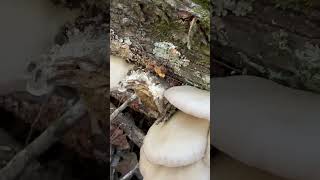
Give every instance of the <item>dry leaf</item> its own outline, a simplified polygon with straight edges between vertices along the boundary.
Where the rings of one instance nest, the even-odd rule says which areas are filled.
[[[166,75],[166,69],[162,66],[156,66],[154,69],[156,73],[159,77],[164,78]]]

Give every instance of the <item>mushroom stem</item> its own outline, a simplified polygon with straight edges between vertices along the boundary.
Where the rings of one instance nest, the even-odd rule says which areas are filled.
[[[137,97],[137,96],[138,95],[134,94],[129,98],[118,108],[110,115],[110,122],[121,112],[127,107],[128,107],[129,103],[133,102]]]

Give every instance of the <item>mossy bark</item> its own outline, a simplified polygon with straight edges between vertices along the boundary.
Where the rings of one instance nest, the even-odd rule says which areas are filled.
[[[264,1],[255,1],[250,4],[251,10],[244,13],[239,13],[238,16],[233,12],[227,9],[224,17],[214,11],[212,15],[212,42],[213,52],[212,56],[218,60],[228,64],[233,67],[247,73],[266,77],[273,80],[281,82],[292,87],[320,92],[320,52],[319,48],[320,40],[320,15],[320,5],[311,1],[299,5],[292,1],[287,3],[274,1],[262,0]],[[218,9],[223,9],[223,6]]]

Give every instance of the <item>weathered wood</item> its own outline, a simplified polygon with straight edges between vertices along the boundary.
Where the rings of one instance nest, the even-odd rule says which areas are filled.
[[[226,63],[236,68],[248,73],[266,77],[283,83],[292,87],[311,90],[320,92],[320,51],[319,47],[320,41],[320,15],[320,8],[319,3],[312,1],[269,1],[265,0],[259,1],[242,0],[232,5],[228,4],[219,4],[220,0],[215,0],[213,4],[212,31],[212,37],[213,57]]]

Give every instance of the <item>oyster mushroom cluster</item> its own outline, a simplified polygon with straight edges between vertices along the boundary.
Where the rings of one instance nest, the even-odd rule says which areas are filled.
[[[177,86],[167,89],[164,93],[165,98],[174,106],[179,109],[168,121],[163,121],[159,123],[154,123],[150,128],[144,140],[143,145],[140,150],[140,162],[139,168],[145,180],[169,180],[173,179],[178,180],[210,180],[210,96],[209,92],[189,86]]]

